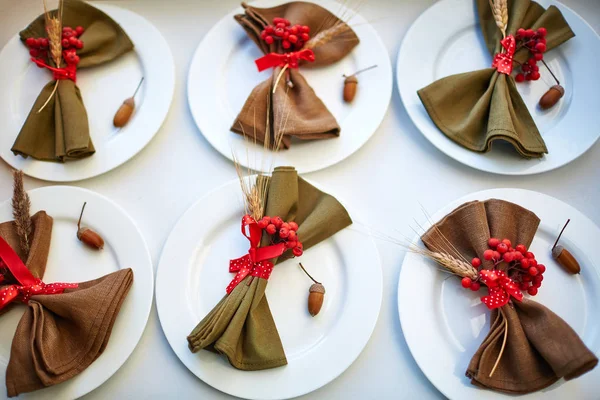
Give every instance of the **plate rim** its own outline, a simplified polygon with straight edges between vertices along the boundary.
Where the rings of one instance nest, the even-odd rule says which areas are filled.
[[[188,216],[194,209],[198,207],[205,201],[219,191],[226,190],[231,186],[239,185],[239,180],[230,180],[218,186],[196,200],[186,209],[171,230],[162,250],[158,265],[156,276],[156,285],[155,292],[157,311],[161,327],[171,349],[183,365],[202,382],[221,392],[234,396],[242,396],[238,393],[227,389],[221,385],[216,385],[212,382],[205,381],[196,371],[189,367],[186,362],[180,357],[173,344],[165,326],[166,316],[166,310],[161,311],[164,306],[159,299],[163,297],[168,297],[168,293],[165,289],[161,282],[160,276],[165,273],[166,253],[167,248],[175,239],[173,234],[177,228]],[[381,312],[381,308],[383,301],[383,271],[379,251],[372,237],[368,236],[366,240],[370,241],[373,249],[373,254],[374,264],[379,267],[374,270],[378,275],[376,281],[378,288],[378,300],[372,303],[377,306],[372,315],[372,325],[360,349],[352,358],[351,362],[330,378],[327,382],[314,385],[309,385],[307,389],[300,390],[293,394],[280,397],[265,393],[241,397],[247,399],[257,399],[276,398],[278,399],[293,398],[313,392],[329,384],[336,379],[350,367],[358,358],[363,352],[371,339],[376,327]],[[351,215],[356,216],[355,209],[338,198]],[[303,178],[309,183],[320,189],[322,188],[313,181]],[[257,175],[251,175],[250,179],[255,176]],[[352,221],[357,221],[354,217]],[[251,370],[246,372],[253,373]]]
[[[203,116],[192,106],[195,89],[194,84],[196,82],[194,65],[200,62],[204,53],[204,48],[208,42],[207,38],[214,34],[218,29],[236,14],[243,11],[241,7],[237,7],[218,20],[202,38],[194,52],[189,65],[187,77],[186,94],[188,106],[196,127],[201,135],[211,146],[219,154],[232,162],[236,161],[245,167],[250,167],[247,161],[242,158],[234,160],[231,151],[224,151],[220,146],[214,135],[206,135],[204,128],[207,124],[202,124]],[[372,25],[366,21],[364,29],[370,30],[374,38],[373,46],[379,46],[385,56],[385,65],[379,65],[379,68],[384,68],[387,74],[386,78],[389,84],[382,86],[386,88],[385,100],[386,107],[382,107],[381,114],[376,120],[372,132],[364,137],[362,141],[357,142],[358,146],[351,151],[330,159],[335,160],[304,168],[296,163],[295,167],[299,173],[304,174],[327,169],[345,160],[357,152],[374,136],[381,126],[390,108],[393,93],[394,75],[391,57],[381,37]],[[335,0],[302,0],[303,2],[314,3],[325,8],[327,4],[337,5],[339,10],[341,3]],[[283,4],[283,0],[254,0],[251,5],[267,3]],[[253,166],[252,169],[265,173],[269,172],[266,168]],[[232,131],[227,130],[227,134],[235,135]],[[357,11],[356,15],[364,19]],[[332,140],[340,140],[339,137]]]

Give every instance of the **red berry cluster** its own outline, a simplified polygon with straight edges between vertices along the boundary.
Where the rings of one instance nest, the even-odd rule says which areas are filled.
[[[63,50],[62,54],[65,61],[68,65],[77,65],[81,59],[77,56],[76,51],[83,48],[83,42],[78,38],[84,33],[84,27],[79,26],[74,29],[70,27],[64,26],[62,32],[61,46]],[[50,44],[48,38],[35,38],[31,37],[26,39],[26,45],[28,46],[31,57],[39,59],[47,59]]]
[[[307,26],[296,25],[292,26],[289,20],[277,17],[273,19],[273,25],[267,25],[261,33],[261,37],[268,45],[273,44],[276,40],[280,40],[283,48],[286,50],[291,49],[299,51],[310,38],[310,28]]]
[[[521,65],[521,72],[516,75],[515,79],[517,82],[530,81],[534,81],[540,79],[539,66],[536,64],[543,59],[543,54],[546,50],[546,38],[547,30],[542,27],[535,31],[531,29],[518,29],[515,37],[517,41],[517,49],[524,47],[530,50],[531,56],[527,61]]]
[[[272,241],[276,243],[284,242],[287,249],[292,249],[294,256],[300,257],[303,253],[303,246],[297,235],[298,225],[297,223],[292,221],[288,222],[284,222],[280,217],[270,217],[266,216],[257,222],[257,224],[260,228],[265,230],[268,234],[273,236]]]
[[[488,242],[489,249],[485,250],[483,256],[485,260],[492,261],[495,267],[502,262],[509,264],[507,273],[513,281],[519,285],[520,289],[533,296],[537,294],[543,279],[543,274],[546,270],[545,266],[537,262],[533,253],[528,251],[525,245],[520,244],[513,248],[510,240],[506,239],[500,240],[496,238],[490,238]],[[466,276],[461,282],[462,286],[475,291],[479,290],[480,286],[479,282],[473,281]],[[478,258],[473,258],[472,263],[473,267],[479,268],[483,262]]]

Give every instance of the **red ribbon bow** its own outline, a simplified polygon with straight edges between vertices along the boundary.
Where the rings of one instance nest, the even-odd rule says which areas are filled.
[[[31,58],[32,61],[39,66],[47,69],[53,72],[53,79],[58,81],[59,80],[64,80],[69,79],[76,83],[76,70],[77,72],[76,64],[67,64],[67,66],[63,68],[56,68],[49,65],[40,60],[35,58]]]
[[[79,284],[60,283],[46,284],[39,279],[34,277],[16,253],[4,239],[0,237],[0,257],[5,267],[9,270],[12,275],[21,285],[15,284],[3,287],[0,291],[0,310],[10,303],[17,300],[27,304],[31,296],[38,295],[47,295],[63,293],[66,288],[77,288]]]
[[[269,68],[280,67],[287,65],[291,68],[298,68],[300,60],[305,60],[311,62],[315,62],[315,57],[314,52],[310,49],[304,49],[299,51],[280,54],[281,53],[269,53],[260,58],[255,60],[259,73]]]
[[[506,52],[497,53],[494,57],[492,64],[492,67],[497,69],[501,73],[509,75],[512,73],[513,67],[513,59],[516,48],[516,40],[513,35],[509,35],[500,42],[502,46]]]
[[[248,275],[265,279],[269,278],[275,264],[267,260],[278,257],[286,250],[285,243],[279,243],[274,245],[263,247],[259,247],[262,236],[262,230],[251,216],[245,215],[242,219],[241,229],[242,233],[250,242],[250,248],[247,254],[237,259],[230,260],[229,272],[233,273],[237,271],[237,274],[227,287],[227,294],[230,294],[237,285]]]
[[[501,307],[507,304],[512,296],[519,301],[522,301],[523,295],[518,286],[513,280],[508,277],[504,271],[498,270],[481,270],[479,274],[482,281],[488,287],[489,295],[481,297],[481,300],[489,309],[493,309]]]

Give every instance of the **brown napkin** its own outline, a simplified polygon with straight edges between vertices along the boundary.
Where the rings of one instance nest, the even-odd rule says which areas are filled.
[[[297,69],[290,69],[290,77],[294,85],[291,89],[286,86],[285,79],[281,79],[273,95],[273,86],[282,68],[274,68],[271,77],[257,86],[250,95],[231,128],[233,132],[246,135],[262,143],[268,141],[271,147],[276,147],[275,138],[283,135],[280,145],[284,148],[290,148],[292,136],[302,140],[334,138],[340,135],[340,128],[335,119]],[[248,35],[257,45],[262,52],[266,54],[273,52],[284,53],[277,40],[273,45],[267,45],[259,36],[264,27],[272,23],[273,18],[280,17],[288,19],[291,23],[309,26],[311,38],[323,31],[339,24],[346,24],[317,4],[302,2],[292,2],[271,8],[256,8],[242,3],[246,13],[235,16],[236,21],[243,27]],[[315,62],[300,62],[300,68],[323,67],[336,62],[343,58],[359,43],[359,39],[352,30],[348,29],[330,41],[314,48]]]
[[[475,385],[498,391],[523,394],[543,389],[563,377],[568,380],[578,377],[596,366],[598,360],[566,322],[541,304],[524,298],[522,302],[514,301],[502,307],[506,320],[499,318],[497,310],[492,312],[490,332],[472,358],[466,373]],[[488,248],[487,242],[490,237],[507,238],[513,243],[523,244],[529,248],[539,224],[539,218],[530,211],[507,201],[493,199],[483,202],[475,201],[464,204],[449,214],[423,235],[422,240],[429,249],[448,253],[447,246],[441,239],[442,234],[465,258],[480,257],[483,261],[483,252]],[[506,322],[508,326],[506,347],[494,374],[489,376],[502,346]],[[485,268],[491,268],[490,262],[484,261]]]
[[[229,295],[224,297],[204,319],[194,329],[188,337],[189,346],[192,352],[205,349],[224,354],[233,367],[244,370],[258,370],[272,368],[287,364],[286,356],[265,295],[267,280],[248,276]],[[347,211],[334,197],[320,191],[299,177],[293,167],[277,167],[270,179],[265,215],[279,216],[286,221],[296,221],[299,226],[298,235],[302,242],[305,250],[328,238],[352,223]],[[290,257],[289,250],[278,261]],[[277,273],[277,268],[272,272]]]
[[[12,342],[11,353],[6,375],[7,395],[11,397],[60,383],[75,376],[84,370],[102,354],[108,342],[115,319],[133,281],[132,269],[124,269],[95,280],[81,283],[77,289],[66,289],[63,294],[31,296],[27,308],[18,325]],[[45,212],[41,211],[32,217],[33,225],[33,238],[29,254],[25,255],[20,249],[18,236],[13,222],[0,223],[0,236],[5,239],[26,263],[33,275],[39,278],[43,278],[51,240],[52,220]],[[9,280],[8,284],[16,283]]]
[[[70,159],[78,159],[91,156],[95,151],[90,135],[86,110],[79,89],[72,80],[60,80],[57,91],[48,104],[41,112],[37,112],[47,100],[55,87],[56,81],[51,81],[45,86],[35,102],[12,148],[14,154],[46,161],[58,161],[63,162]],[[63,26],[82,26],[86,31],[79,37],[84,43],[84,48],[76,52],[80,58],[78,69],[96,66],[110,61],[133,49],[133,44],[121,27],[106,14],[87,3],[77,0],[63,0]],[[30,37],[46,37],[45,22],[44,15],[41,15],[19,34],[23,42]]]
[[[438,128],[449,138],[468,149],[479,152],[489,152],[494,140],[506,140],[524,157],[541,157],[548,151],[537,127],[518,91],[513,77],[498,72],[493,68],[453,75],[443,78],[418,91],[419,96],[429,115]],[[559,10],[554,5],[545,10],[538,4],[529,0],[508,0],[508,24],[507,35],[516,33],[519,28],[530,29],[547,28],[547,52],[575,36]],[[489,52],[493,56],[501,50],[500,41],[503,35],[496,26],[488,0],[476,0],[480,27]],[[515,53],[515,59],[523,64],[528,58],[528,50],[523,48]]]

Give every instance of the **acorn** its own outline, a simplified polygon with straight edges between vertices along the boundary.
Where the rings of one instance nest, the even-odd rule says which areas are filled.
[[[89,247],[94,249],[99,250],[103,249],[104,245],[104,241],[101,236],[92,230],[86,227],[82,227],[80,225],[84,210],[87,203],[88,202],[84,202],[79,219],[77,225],[78,229],[77,234],[78,239]]]
[[[566,270],[572,274],[579,274],[581,270],[580,265],[571,253],[561,245],[557,245],[559,240],[570,221],[570,219],[568,219],[557,238],[551,250],[552,252],[552,257]]]
[[[133,95],[130,97],[124,100],[123,104],[119,108],[116,113],[113,120],[113,126],[120,128],[126,125],[129,121],[132,115],[135,108],[135,101],[134,99],[144,79],[143,77],[142,77]]]
[[[320,312],[323,302],[324,298],[325,290],[324,286],[320,283],[315,283],[311,285],[309,290],[308,305],[308,310],[310,314],[314,317]]]
[[[358,80],[356,76],[361,73],[366,71],[377,67],[377,65],[374,65],[367,68],[358,71],[353,74],[348,76],[344,75],[342,76],[345,78],[344,83],[343,98],[346,103],[351,103],[354,99],[356,95],[357,89]]]
[[[540,98],[539,103],[540,109],[544,110],[548,109],[554,106],[564,95],[564,88],[559,84],[553,86]]]

